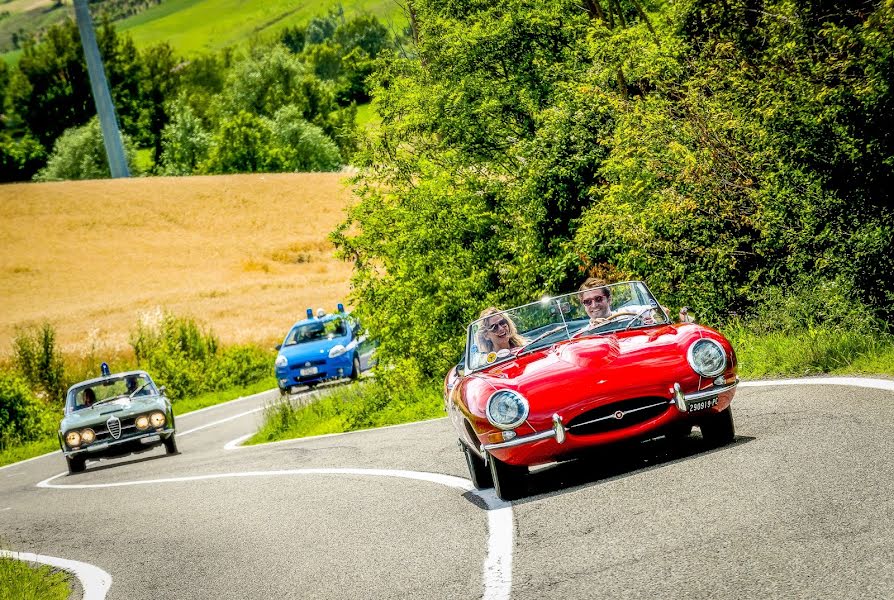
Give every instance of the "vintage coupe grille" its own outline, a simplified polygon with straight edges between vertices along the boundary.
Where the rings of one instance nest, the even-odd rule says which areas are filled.
[[[120,429],[117,437],[113,436],[108,427],[108,420],[103,423],[98,423],[92,427],[96,436],[96,442],[106,441],[112,439],[119,439],[123,437],[128,437],[136,433],[140,433],[135,426],[135,417],[129,417],[121,419],[116,418],[119,423]]]
[[[122,429],[121,422],[117,417],[113,416],[106,421],[106,425],[111,436],[116,440],[120,438]]]
[[[628,427],[642,423],[663,414],[671,405],[667,398],[655,397],[640,397],[607,404],[581,414],[570,421],[567,426],[570,432],[577,435],[584,435],[608,432]]]

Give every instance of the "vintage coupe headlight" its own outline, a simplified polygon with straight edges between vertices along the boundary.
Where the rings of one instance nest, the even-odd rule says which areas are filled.
[[[95,433],[91,428],[87,428],[80,431],[81,440],[82,444],[86,445],[92,443],[95,439]]]
[[[280,354],[276,356],[275,362],[275,366],[278,367],[285,367],[288,365],[288,361],[286,357],[284,355]]]
[[[81,442],[81,434],[77,431],[71,431],[66,434],[65,438],[66,442],[69,447],[78,447]]]
[[[499,390],[491,395],[487,402],[486,413],[489,422],[500,429],[514,429],[526,420],[529,410],[529,403],[523,396],[513,390]]]
[[[713,377],[722,373],[725,369],[727,364],[725,351],[718,341],[710,339],[704,338],[698,340],[690,346],[687,355],[688,362],[695,372],[704,377]]]
[[[165,415],[161,412],[153,412],[149,417],[150,422],[153,427],[162,427],[165,423]]]
[[[135,425],[138,430],[146,430],[149,426],[149,417],[146,415],[139,415],[135,420]]]
[[[346,352],[346,347],[341,344],[337,344],[331,348],[328,354],[329,358],[335,358],[342,355]]]

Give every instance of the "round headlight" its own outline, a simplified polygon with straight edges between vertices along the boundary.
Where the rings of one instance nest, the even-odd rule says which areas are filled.
[[[92,443],[95,439],[95,433],[91,428],[86,428],[80,432],[81,438],[82,443],[86,445]]]
[[[161,412],[153,412],[149,417],[150,422],[153,427],[160,427],[164,425],[165,421],[165,415]]]
[[[276,356],[275,362],[275,366],[278,367],[286,367],[288,364],[287,358],[284,355],[280,354]]]
[[[518,393],[511,390],[500,390],[491,395],[487,404],[486,412],[489,422],[500,429],[513,429],[521,424],[527,418],[529,410],[528,401]]]
[[[139,415],[135,421],[135,425],[138,430],[146,430],[149,426],[149,420],[148,416],[144,415]]]
[[[67,445],[71,447],[76,447],[80,445],[81,441],[81,437],[79,431],[71,431],[66,434],[65,438]]]
[[[346,347],[341,344],[337,344],[331,348],[328,354],[329,358],[335,358],[342,355],[346,352]]]
[[[687,356],[689,363],[695,372],[704,377],[713,377],[722,373],[726,367],[726,354],[719,342],[711,339],[700,339],[691,345],[688,351]]]

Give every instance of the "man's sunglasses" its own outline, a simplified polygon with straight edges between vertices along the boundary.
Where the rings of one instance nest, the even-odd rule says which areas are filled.
[[[589,307],[594,305],[598,303],[601,303],[607,300],[606,296],[601,295],[599,296],[593,297],[582,300],[582,304]]]
[[[486,326],[487,330],[491,332],[496,332],[500,328],[504,328],[508,327],[508,322],[504,319],[501,320]]]

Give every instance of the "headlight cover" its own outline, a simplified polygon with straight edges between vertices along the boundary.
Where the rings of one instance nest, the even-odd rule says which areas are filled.
[[[66,444],[70,447],[74,448],[80,446],[81,441],[81,437],[79,431],[70,431],[65,435]]]
[[[341,344],[337,344],[331,348],[328,354],[329,358],[335,358],[342,355],[346,352],[346,347]]]
[[[286,367],[288,364],[287,358],[284,355],[280,354],[276,356],[275,362],[275,366],[278,367]]]
[[[486,415],[490,423],[501,429],[514,429],[524,422],[529,412],[529,402],[520,394],[512,390],[499,390],[491,395],[487,402]]]
[[[727,366],[726,354],[720,343],[711,339],[704,338],[698,340],[691,345],[687,353],[688,362],[695,372],[704,377],[713,377],[723,373]]]
[[[139,415],[135,421],[135,425],[138,430],[146,430],[149,426],[149,419],[147,415]]]
[[[82,444],[86,445],[91,444],[95,439],[95,433],[92,429],[86,428],[80,432]]]
[[[160,427],[164,425],[166,420],[164,414],[160,412],[152,412],[149,418],[152,427]]]

